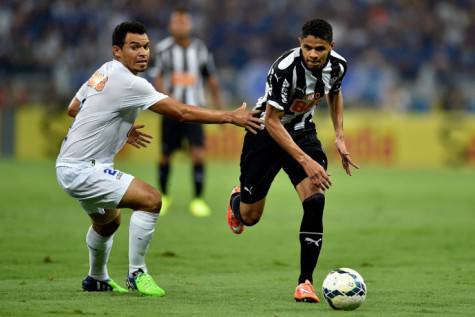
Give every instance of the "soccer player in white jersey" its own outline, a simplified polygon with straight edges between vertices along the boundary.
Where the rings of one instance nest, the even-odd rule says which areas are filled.
[[[139,110],[148,110],[180,120],[207,123],[231,123],[255,132],[259,125],[259,119],[254,117],[255,112],[247,112],[244,105],[233,111],[209,110],[183,104],[155,90],[151,84],[136,74],[147,70],[150,53],[150,43],[144,26],[137,22],[123,22],[115,28],[112,38],[113,60],[102,65],[79,90],[68,106],[68,114],[76,118],[63,142],[56,164],[57,178],[59,184],[66,192],[77,200],[92,220],[92,224],[87,233],[86,240],[89,251],[90,270],[87,277],[83,280],[82,287],[85,291],[105,291],[128,292],[113,281],[108,274],[107,263],[112,246],[114,233],[120,225],[120,208],[131,208],[133,212],[130,220],[129,237],[129,269],[126,283],[129,289],[136,290],[144,295],[159,296],[165,295],[165,291],[158,286],[148,272],[145,262],[145,255],[153,234],[161,206],[161,196],[159,191],[143,181],[113,168],[113,158],[126,142],[136,147],[144,147],[149,143],[150,136],[140,131],[143,125],[134,125]]]
[[[267,77],[265,94],[257,102],[255,109],[264,110],[261,114],[266,128],[255,134],[246,134],[241,155],[241,165],[240,186],[233,189],[227,212],[229,226],[235,234],[241,234],[245,226],[252,226],[259,222],[263,212],[267,193],[277,173],[282,169],[287,173],[301,201],[303,212],[299,233],[300,249],[300,273],[294,295],[295,300],[303,302],[320,302],[313,287],[313,273],[316,267],[323,241],[323,212],[325,201],[325,190],[329,189],[331,182],[327,171],[327,157],[317,136],[315,124],[312,119],[313,114],[322,98],[326,97],[334,127],[336,138],[335,143],[346,174],[351,175],[351,167],[359,168],[353,161],[346,147],[343,128],[343,98],[341,86],[347,67],[347,61],[333,50],[333,34],[331,25],[322,19],[313,19],[303,24],[300,39],[300,46],[283,53],[272,65]]]

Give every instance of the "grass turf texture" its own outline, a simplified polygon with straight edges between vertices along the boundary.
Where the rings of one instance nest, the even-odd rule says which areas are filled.
[[[299,256],[298,232],[301,216],[301,206],[286,176],[280,173],[271,189],[263,218],[257,226],[246,230],[242,236],[233,236],[225,223],[225,207],[229,192],[237,180],[238,164],[209,164],[206,197],[214,212],[210,218],[198,219],[188,213],[188,203],[191,193],[190,169],[188,164],[176,163],[173,167],[171,189],[173,204],[168,214],[160,218],[147,260],[150,272],[167,292],[164,298],[147,298],[132,294],[121,295],[81,292],[80,284],[88,269],[87,250],[84,242],[89,220],[75,201],[60,190],[56,183],[53,162],[28,163],[3,160],[0,164],[0,248],[0,316],[67,316],[76,315],[109,316],[334,316],[341,313],[333,311],[326,303],[308,304],[294,302],[292,297],[298,274]],[[318,294],[325,274],[335,267],[350,267],[360,272],[366,280],[369,292],[366,302],[357,310],[348,314],[355,316],[419,316],[423,315],[458,316],[472,315],[474,308],[475,243],[473,237],[475,223],[474,170],[453,170],[413,171],[363,168],[349,179],[335,164],[331,168],[334,186],[328,193],[325,214],[325,242],[315,277]],[[123,211],[123,222],[116,235],[109,267],[110,275],[123,286],[127,268],[127,248],[129,211]],[[150,165],[128,165],[118,164],[118,168],[154,184],[154,167]]]

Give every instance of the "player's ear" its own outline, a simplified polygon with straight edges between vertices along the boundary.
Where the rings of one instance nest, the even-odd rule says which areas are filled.
[[[122,54],[121,55],[122,51],[120,47],[116,45],[113,45],[112,47],[112,51],[114,58],[119,59],[120,59]]]
[[[335,43],[333,40],[330,44],[330,45],[333,50]]]

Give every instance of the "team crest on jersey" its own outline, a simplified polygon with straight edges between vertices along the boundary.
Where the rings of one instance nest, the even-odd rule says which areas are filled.
[[[315,92],[317,93],[313,93],[305,95],[303,99],[295,99],[292,104],[290,108],[291,111],[295,113],[302,113],[307,111],[317,104],[320,100],[321,96],[319,92]]]
[[[98,72],[95,72],[88,81],[87,84],[90,87],[94,89],[99,92],[103,90],[105,86],[108,79],[108,77]]]

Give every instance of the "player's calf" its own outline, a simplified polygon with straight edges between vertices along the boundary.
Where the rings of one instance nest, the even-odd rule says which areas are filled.
[[[299,283],[305,283],[307,279],[312,283],[312,276],[318,261],[323,242],[323,225],[322,221],[325,198],[324,194],[318,193],[304,200],[302,204],[304,210],[299,235],[301,250],[301,270],[299,278]]]
[[[251,204],[241,203],[240,202],[239,209],[241,222],[246,226],[253,226],[259,222],[263,213],[263,211],[265,203],[265,198]]]
[[[94,230],[100,235],[106,237],[112,236],[116,231],[119,227],[121,223],[121,215],[118,211],[114,214],[116,214],[115,218],[111,219],[109,222],[105,223],[98,223],[93,219],[93,223],[92,225]]]

